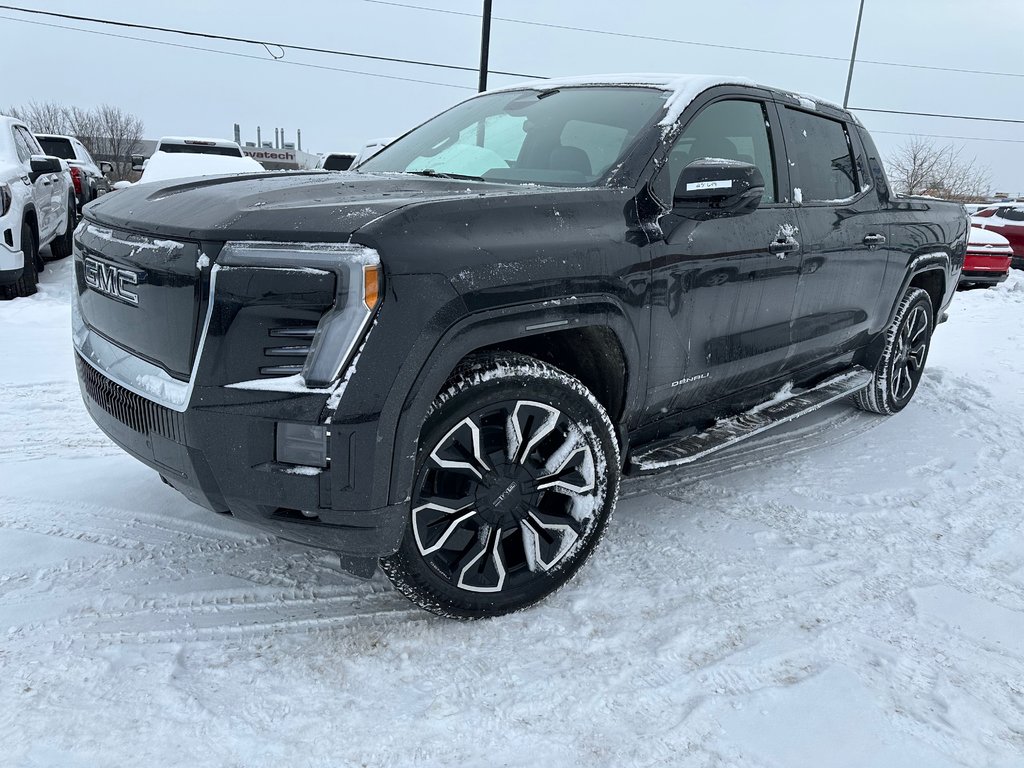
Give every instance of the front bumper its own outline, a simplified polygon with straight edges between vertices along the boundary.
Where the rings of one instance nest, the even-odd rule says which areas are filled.
[[[255,409],[237,407],[169,409],[112,381],[76,352],[76,363],[84,402],[93,420],[119,446],[158,472],[165,481],[195,503],[212,510],[230,514],[293,542],[337,551],[349,569],[364,576],[378,558],[395,552],[404,532],[406,504],[354,509],[336,509],[332,504],[332,468],[310,473],[273,461],[274,427],[276,419],[286,420],[294,412],[292,400],[272,400]]]

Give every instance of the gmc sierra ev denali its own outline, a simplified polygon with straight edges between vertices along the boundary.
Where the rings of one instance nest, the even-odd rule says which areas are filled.
[[[498,615],[536,603],[571,578],[593,551],[615,506],[621,475],[668,470],[841,397],[872,413],[893,414],[909,403],[922,376],[933,328],[953,296],[965,252],[968,219],[958,205],[892,195],[870,135],[851,114],[822,102],[733,79],[639,76],[541,81],[482,94],[460,103],[396,140],[353,172],[266,173],[138,185],[90,205],[75,237],[76,295],[73,332],[82,391],[91,416],[110,437],[195,503],[258,525],[287,539],[337,551],[345,568],[366,578],[380,565],[399,590],[424,608],[459,619]]]

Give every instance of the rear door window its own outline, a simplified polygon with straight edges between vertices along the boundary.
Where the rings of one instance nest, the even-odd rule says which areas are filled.
[[[798,202],[838,202],[854,196],[861,190],[849,138],[844,122],[785,106],[782,110],[786,131],[786,146],[791,166],[794,188],[793,198]]]

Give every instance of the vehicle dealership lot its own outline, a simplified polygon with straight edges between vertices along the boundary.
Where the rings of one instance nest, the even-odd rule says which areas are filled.
[[[0,306],[4,328],[0,390],[0,637],[0,746],[3,765],[271,765],[301,753],[307,765],[518,765],[527,752],[552,765],[896,766],[1017,765],[1024,745],[1024,526],[1019,495],[1024,479],[1024,357],[1019,317],[1024,308],[1024,281],[1017,272],[999,288],[958,294],[948,323],[939,327],[920,393],[900,416],[888,420],[836,406],[684,471],[627,484],[609,533],[589,568],[544,605],[503,619],[459,624],[428,616],[398,595],[380,574],[365,584],[333,570],[329,555],[282,542],[192,505],[104,438],[85,413],[77,390],[69,335],[70,259],[48,265],[37,295]]]

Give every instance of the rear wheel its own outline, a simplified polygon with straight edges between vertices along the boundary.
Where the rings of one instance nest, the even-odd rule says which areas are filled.
[[[857,393],[854,403],[861,409],[875,413],[889,415],[902,410],[910,401],[919,385],[927,358],[934,321],[934,313],[932,303],[928,293],[921,288],[911,288],[905,295],[886,334],[884,349],[869,386]]]
[[[431,407],[422,430],[417,469],[405,536],[397,553],[380,561],[383,569],[399,591],[425,609],[453,618],[472,619],[501,615],[530,606],[557,590],[575,574],[596,547],[616,502],[619,482],[619,451],[613,427],[603,407],[579,381],[554,367],[520,354],[479,356],[461,367]]]
[[[76,209],[74,199],[70,198],[68,204],[66,213],[67,219],[65,233],[54,239],[50,245],[51,253],[55,259],[60,259],[71,255],[73,251],[73,240],[76,221]]]
[[[30,296],[36,293],[38,280],[37,266],[38,254],[38,249],[34,232],[29,223],[24,223],[22,229],[21,240],[24,263],[22,275],[16,282],[10,285],[0,287],[0,297],[7,299]]]

